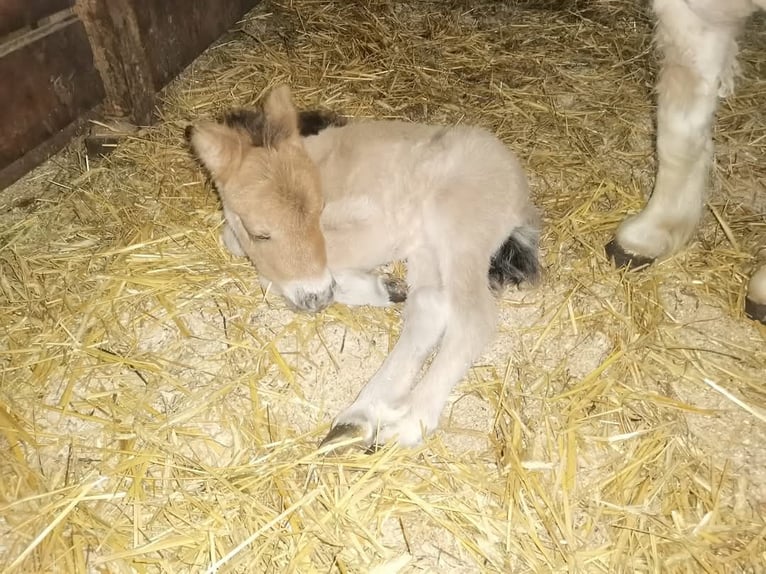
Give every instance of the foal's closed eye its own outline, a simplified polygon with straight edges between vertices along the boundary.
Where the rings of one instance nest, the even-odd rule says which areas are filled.
[[[271,239],[271,235],[267,233],[254,233],[248,232],[248,234],[251,240],[255,242],[259,241],[263,241]]]

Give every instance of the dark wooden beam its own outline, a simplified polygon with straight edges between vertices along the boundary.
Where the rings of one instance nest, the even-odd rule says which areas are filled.
[[[146,50],[132,0],[78,0],[75,9],[86,27],[91,41],[95,64],[103,79],[106,93],[105,113],[110,116],[126,118],[138,125],[145,125],[150,123],[154,108],[155,93],[158,88],[153,81],[149,57]]]

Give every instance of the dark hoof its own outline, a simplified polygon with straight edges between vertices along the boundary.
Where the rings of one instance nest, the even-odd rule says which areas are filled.
[[[654,258],[646,257],[635,254],[628,253],[614,239],[605,245],[605,251],[608,258],[612,259],[616,267],[621,268],[626,268],[635,270],[642,269],[650,265],[654,262]]]
[[[363,442],[365,437],[365,430],[362,426],[355,424],[342,423],[333,427],[319,445],[320,449],[327,446],[334,447],[329,450],[335,450],[341,447],[345,448],[359,442]]]
[[[384,284],[389,296],[389,300],[394,303],[400,303],[406,301],[408,288],[405,280],[389,276],[384,279]]]
[[[758,321],[766,325],[766,304],[762,303],[758,303],[746,297],[745,304],[745,312],[748,318]]]

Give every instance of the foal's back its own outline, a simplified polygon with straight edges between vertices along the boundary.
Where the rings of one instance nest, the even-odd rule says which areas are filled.
[[[514,155],[493,135],[482,128],[471,126],[443,126],[393,121],[358,121],[339,127],[330,127],[313,136],[306,138],[305,143],[310,155],[322,170],[323,180],[330,184],[323,189],[328,199],[341,188],[344,193],[371,193],[370,183],[374,188],[384,187],[387,193],[394,193],[394,185],[411,190],[414,186],[423,184],[433,191],[437,191],[442,183],[461,182],[470,185],[477,183],[496,183],[490,188],[497,188],[501,194],[508,194],[508,185],[517,187],[525,182],[523,173]],[[363,183],[368,184],[365,189],[354,189]]]
[[[358,121],[339,127],[331,127],[305,140],[306,149],[320,168],[323,190],[329,210],[328,218],[333,219],[333,202],[356,202],[365,204],[371,222],[387,226],[395,234],[400,227],[421,228],[434,224],[436,220],[454,225],[473,226],[476,243],[486,236],[487,249],[494,250],[510,231],[534,218],[528,200],[528,190],[525,175],[516,157],[493,135],[481,128],[470,126],[441,126],[393,121]]]

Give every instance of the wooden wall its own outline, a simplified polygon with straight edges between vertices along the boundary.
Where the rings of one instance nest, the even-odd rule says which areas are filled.
[[[0,164],[0,190],[56,152],[92,118],[121,118],[142,126],[151,122],[155,94],[254,5],[258,0],[0,0]]]

